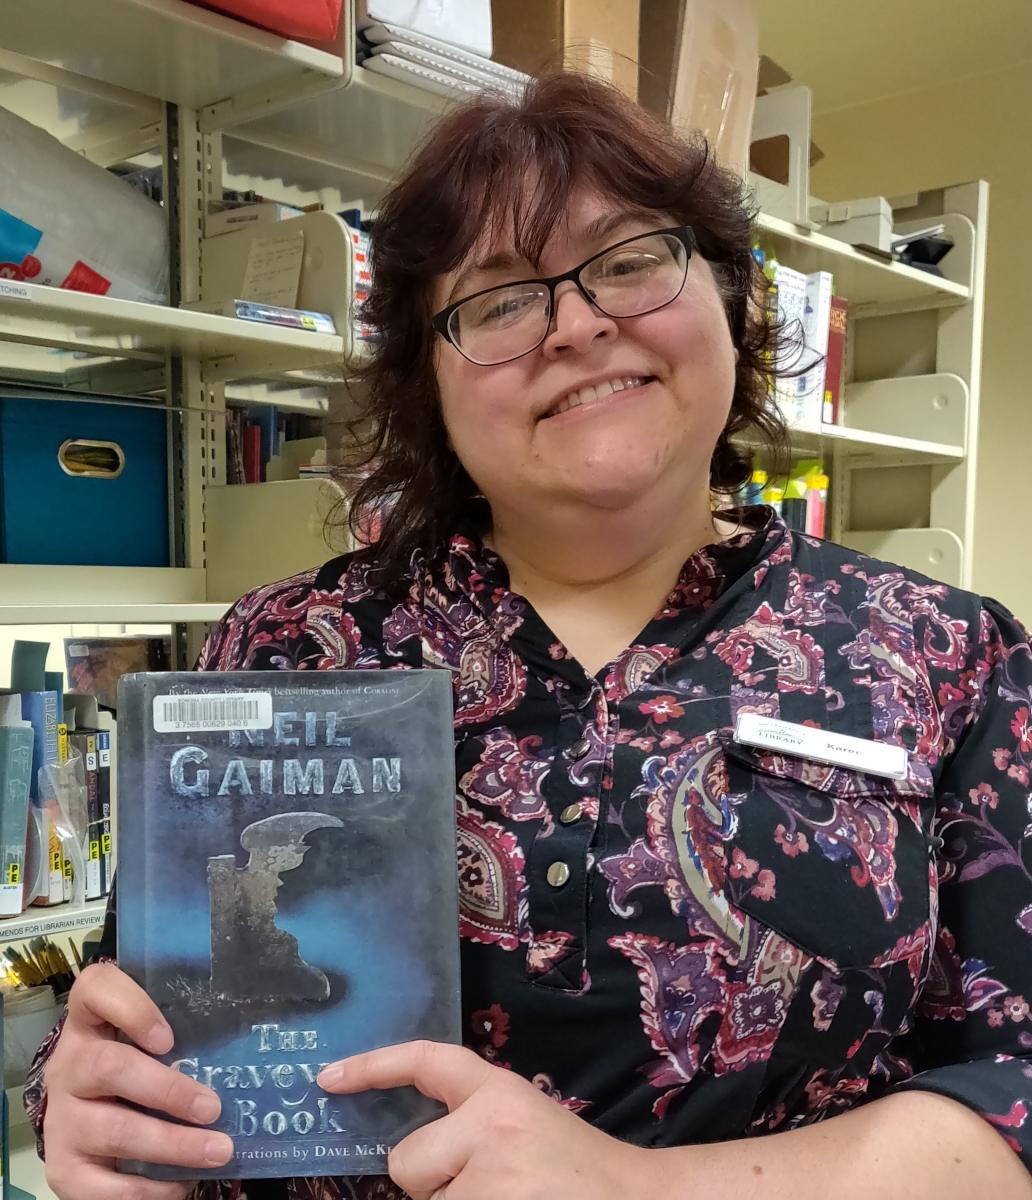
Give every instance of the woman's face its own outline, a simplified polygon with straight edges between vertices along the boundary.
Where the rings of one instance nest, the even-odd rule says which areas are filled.
[[[571,281],[559,285],[552,325],[542,346],[523,357],[495,366],[474,365],[442,338],[438,339],[436,369],[445,424],[452,448],[494,510],[516,512],[546,505],[585,505],[604,510],[618,510],[647,499],[654,489],[682,491],[689,503],[708,491],[710,456],[729,413],[734,384],[735,356],[720,295],[708,263],[697,253],[691,257],[683,292],[668,306],[637,317],[612,319],[592,307]],[[511,245],[480,246],[458,270],[436,282],[433,310],[495,284],[565,272],[619,240],[676,224],[663,214],[632,214],[592,193],[576,193],[567,224],[553,234],[536,269],[525,263],[480,269],[470,265],[499,255],[513,257]],[[643,382],[596,397],[589,391],[577,406],[557,412],[574,392],[613,380]]]

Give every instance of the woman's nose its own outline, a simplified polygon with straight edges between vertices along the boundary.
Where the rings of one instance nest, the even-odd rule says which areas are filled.
[[[608,339],[617,336],[616,322],[591,304],[572,281],[566,281],[557,288],[552,326],[542,347],[547,357],[556,357],[569,349],[584,354],[596,340],[602,338]]]

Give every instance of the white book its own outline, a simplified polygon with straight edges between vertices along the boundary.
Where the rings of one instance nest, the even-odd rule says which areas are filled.
[[[798,406],[801,423],[811,427],[819,426],[823,416],[824,391],[833,289],[833,275],[826,271],[810,273],[806,278],[806,293],[803,323],[806,350],[804,364],[808,366],[807,371],[796,380],[798,387]]]
[[[782,327],[782,338],[776,362],[779,369],[793,371],[792,375],[778,379],[775,388],[775,398],[785,420],[791,428],[803,423],[802,407],[799,402],[799,382],[794,372],[804,365],[806,352],[804,326],[806,311],[807,275],[778,262],[774,274],[774,284],[777,290],[777,315]]]

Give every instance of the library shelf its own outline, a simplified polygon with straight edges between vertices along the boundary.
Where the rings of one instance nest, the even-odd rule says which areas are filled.
[[[275,377],[290,371],[314,368],[343,375],[347,343],[341,336],[285,328],[155,304],[143,303],[0,279],[0,339],[66,349],[94,354],[159,361],[171,353],[201,360],[208,380]]]
[[[898,262],[887,262],[850,244],[762,212],[757,219],[757,232],[761,245],[770,247],[792,267],[804,273],[827,270],[833,274],[837,294],[849,299],[851,317],[882,311],[913,309],[931,309],[963,304],[971,298],[971,287],[959,280],[939,277]],[[963,276],[968,254],[969,232],[964,222],[956,221],[958,245],[952,253],[959,251],[957,273]]]
[[[315,86],[333,86],[344,74],[344,59],[337,53],[276,35],[180,0],[43,0],[0,0],[0,25],[5,49],[82,77],[196,110],[247,94],[298,91]]]
[[[207,623],[219,620],[231,606],[229,602],[199,603],[103,604],[78,603],[26,605],[0,605],[0,626],[44,624],[48,625],[83,624],[110,625],[157,625],[200,622]]]
[[[69,903],[45,907],[31,908],[19,915],[0,919],[0,944],[29,939],[41,936],[50,936],[103,926],[107,903],[107,897],[88,901],[78,905]]]

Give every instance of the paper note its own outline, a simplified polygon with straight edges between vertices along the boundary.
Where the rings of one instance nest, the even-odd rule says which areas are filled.
[[[289,236],[257,237],[251,241],[247,265],[239,298],[289,308],[296,308],[304,248],[304,234],[300,231]]]

